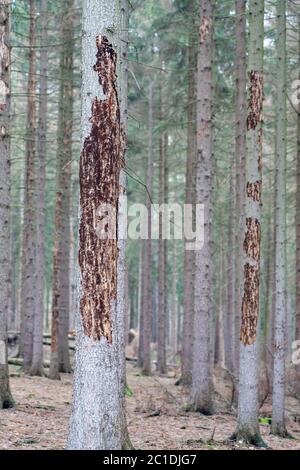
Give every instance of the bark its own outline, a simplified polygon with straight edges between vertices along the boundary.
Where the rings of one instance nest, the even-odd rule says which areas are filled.
[[[223,332],[224,330],[223,325],[224,319],[223,312],[224,290],[224,280],[225,276],[224,269],[224,252],[223,248],[224,240],[224,225],[222,225],[221,230],[220,243],[220,247],[221,251],[219,257],[220,255],[220,264],[217,279],[217,285],[218,291],[216,307],[216,313],[215,336],[214,359],[214,363],[223,366],[224,364],[224,351],[225,353],[224,344],[224,339]]]
[[[235,250],[235,277],[236,277],[233,325],[232,360],[233,370],[235,385],[235,394],[234,401],[237,401],[238,387],[239,363],[239,342],[240,320],[240,314],[242,306],[243,288],[243,249],[245,202],[245,171],[246,149],[246,119],[247,115],[246,76],[246,0],[236,0],[236,22],[235,26],[236,32],[236,53],[235,64],[236,86],[235,109],[235,154],[236,176],[236,227]]]
[[[24,360],[24,371],[27,372],[31,366],[33,350],[34,312],[35,303],[34,298],[35,274],[35,213],[34,209],[35,205],[34,189],[35,181],[35,158],[36,148],[35,143],[36,121],[36,102],[35,98],[36,88],[36,54],[35,50],[36,36],[35,0],[30,0],[30,23],[29,40],[30,44],[29,55],[29,65],[28,84],[27,91],[28,95],[27,112],[26,149],[25,188],[24,203],[24,215],[22,241],[22,261],[21,298],[21,350]]]
[[[10,280],[11,261],[10,256],[11,236],[10,213],[10,193],[11,189],[10,184],[10,85],[10,51],[9,46],[10,24],[10,0],[1,2],[0,9],[0,106],[0,183],[0,249],[1,259],[0,282],[0,409],[12,407],[13,403],[9,385],[9,376],[7,350],[7,314],[12,292],[11,291]]]
[[[173,243],[173,258],[172,293],[172,307],[171,316],[170,341],[172,356],[176,357],[178,350],[178,312],[177,289],[177,252],[176,241],[174,238]]]
[[[47,38],[47,16],[48,0],[42,0],[40,12],[41,45],[40,58],[40,74],[39,107],[38,130],[38,147],[37,149],[38,157],[37,187],[36,202],[37,213],[36,218],[37,227],[36,232],[36,270],[35,293],[35,307],[32,362],[29,373],[32,375],[43,375],[43,337],[44,315],[44,281],[45,259],[45,226],[46,222],[45,215],[45,187],[46,165],[46,143],[47,121],[47,68],[48,59]]]
[[[139,272],[139,305],[138,326],[139,336],[138,355],[138,359],[137,363],[139,367],[143,368],[144,354],[144,326],[145,310],[144,305],[145,297],[144,299],[145,283],[145,271],[143,266],[144,262],[145,241],[142,239],[140,249]]]
[[[196,182],[196,204],[204,204],[204,243],[202,249],[195,252],[195,274],[194,315],[193,363],[192,380],[192,408],[204,414],[213,414],[213,393],[211,363],[211,305],[212,291],[211,287],[212,273],[212,252],[211,248],[212,236],[211,218],[212,214],[212,158],[213,154],[212,141],[212,110],[213,98],[212,77],[213,55],[213,3],[209,0],[200,0],[200,18],[197,80],[198,84],[197,97],[197,159]]]
[[[233,330],[235,314],[234,315],[236,289],[235,282],[235,265],[233,256],[235,248],[235,213],[236,209],[235,198],[235,164],[234,160],[231,162],[230,179],[229,205],[228,236],[227,271],[226,269],[227,281],[227,299],[225,323],[224,327],[225,333],[224,337],[225,357],[225,364],[227,369],[233,374]]]
[[[74,43],[74,0],[64,0],[62,11],[63,17],[61,27],[61,40],[63,44],[60,59],[60,75],[59,118],[57,142],[57,184],[55,218],[55,245],[53,261],[53,291],[52,314],[52,326],[51,363],[49,377],[53,379],[59,379],[59,372],[71,372],[71,369],[67,339],[69,328],[70,290],[70,200],[72,153],[72,130],[73,108],[73,65]]]
[[[152,253],[151,230],[151,201],[149,196],[147,194],[146,204],[148,216],[148,239],[143,241],[144,245],[143,279],[143,325],[143,329],[141,334],[143,339],[142,343],[143,347],[143,362],[142,369],[144,374],[151,374],[151,338],[152,316]],[[149,108],[148,141],[148,152],[147,175],[147,189],[150,195],[152,195],[153,183],[153,83],[150,83],[149,88]]]
[[[126,367],[125,350],[128,338],[128,271],[126,263],[126,235],[125,237],[127,214],[127,207],[124,199],[120,197],[118,203],[118,253],[117,280],[117,323],[120,371],[120,378],[119,389],[121,413],[121,428],[122,450],[128,450],[133,448],[130,440],[127,426],[125,393],[126,383]],[[120,98],[120,117],[124,138],[127,139],[128,123],[128,67],[127,63],[128,47],[128,0],[120,0],[120,80],[119,90]],[[120,196],[126,196],[126,192],[127,182],[125,172],[121,171],[120,176]],[[124,165],[126,161],[126,140],[123,155]]]
[[[157,328],[157,369],[160,374],[165,374],[167,371],[166,346],[167,330],[167,308],[166,285],[166,271],[167,241],[165,237],[162,212],[159,215],[159,261],[158,284],[158,305]],[[166,199],[167,195],[166,188],[166,137],[164,134],[160,137],[159,146],[160,151],[159,172],[159,202],[160,206],[167,202]],[[160,91],[160,119],[163,120],[163,92],[161,86]]]
[[[244,289],[242,305],[242,316],[240,338],[240,362],[239,385],[238,418],[237,428],[235,438],[256,445],[262,444],[258,421],[258,370],[257,355],[258,351],[257,332],[259,309],[260,252],[261,193],[262,175],[261,167],[262,149],[263,66],[264,4],[263,0],[251,0],[249,4],[249,61],[248,65],[249,95],[247,126],[246,184],[246,202],[244,250]]]
[[[277,5],[276,9],[277,13],[277,70],[276,127],[276,169],[275,196],[276,200],[275,221],[276,232],[275,241],[275,302],[274,337],[273,382],[272,433],[284,437],[287,435],[285,424],[285,384],[286,380],[285,367],[286,341],[286,324],[287,320],[286,305],[286,280],[285,276],[286,254],[286,143],[286,28],[286,0],[277,0]]]
[[[296,340],[300,340],[300,100],[298,105],[297,122],[297,181],[296,204],[296,267],[296,336]],[[298,22],[299,40],[299,80],[300,78],[300,17]],[[300,383],[300,365],[297,365],[296,368],[298,379],[298,383]],[[299,395],[300,393],[300,386],[299,388]]]
[[[187,150],[186,171],[185,194],[185,204],[193,204],[195,197],[195,181],[194,174],[196,158],[196,85],[196,41],[194,7],[191,18],[191,30],[189,36],[188,59],[189,68],[188,81],[188,108],[187,117],[188,121],[187,134]],[[182,344],[181,379],[182,384],[189,385],[191,382],[193,347],[193,331],[194,309],[194,302],[193,298],[194,290],[194,255],[192,251],[185,249],[184,252],[184,300]],[[189,243],[186,239],[184,243]]]
[[[79,289],[80,299],[80,313],[77,317],[76,358],[73,401],[68,447],[70,449],[110,450],[121,449],[123,445],[123,419],[122,400],[120,396],[120,372],[122,368],[120,346],[120,330],[117,286],[118,280],[118,266],[120,262],[117,258],[119,240],[111,233],[105,239],[101,220],[96,219],[97,208],[109,205],[115,210],[116,218],[112,224],[113,234],[118,235],[117,227],[119,194],[123,189],[120,185],[120,174],[123,164],[124,138],[120,120],[120,109],[116,73],[117,57],[114,44],[118,44],[120,30],[118,1],[108,2],[104,0],[83,0],[82,87],[82,150],[80,162],[80,209],[79,254],[80,278]]]

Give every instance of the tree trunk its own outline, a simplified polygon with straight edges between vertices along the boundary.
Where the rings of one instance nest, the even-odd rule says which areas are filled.
[[[40,74],[39,107],[38,134],[38,146],[37,150],[39,163],[37,177],[37,188],[36,201],[37,213],[36,217],[37,221],[36,244],[36,272],[35,295],[35,307],[32,363],[29,371],[31,375],[43,375],[43,343],[44,309],[44,281],[45,259],[45,226],[46,222],[45,217],[45,190],[46,156],[47,118],[47,68],[48,59],[47,38],[47,16],[48,0],[42,0],[40,12],[41,45],[40,58]]]
[[[118,63],[115,47],[118,43],[120,31],[120,13],[117,1],[109,2],[105,0],[83,0],[82,111],[82,138],[83,146],[80,162],[80,218],[79,241],[79,261],[81,282],[79,286],[80,299],[80,314],[77,318],[76,359],[73,402],[68,447],[70,449],[108,450],[121,449],[123,444],[123,419],[122,400],[120,396],[120,373],[123,367],[120,361],[121,355],[119,342],[122,334],[118,329],[120,325],[117,288],[120,262],[118,255],[119,240],[117,239],[118,211],[119,196],[125,190],[120,184],[120,173],[123,166],[124,134],[121,124],[116,72]],[[109,223],[104,211],[110,211]],[[103,227],[103,215],[106,220]]]
[[[228,236],[228,242],[227,265],[226,273],[227,283],[227,299],[225,323],[224,327],[225,333],[224,337],[225,357],[225,364],[227,369],[232,373],[233,371],[233,335],[235,314],[234,313],[236,289],[235,282],[235,265],[233,256],[235,249],[235,226],[236,218],[235,216],[236,212],[235,195],[236,191],[235,184],[235,162],[234,159],[231,163],[230,178],[229,205]]]
[[[177,252],[176,241],[174,238],[173,243],[173,257],[172,255],[173,260],[172,291],[172,301],[171,320],[170,337],[170,341],[172,356],[176,358],[178,350],[178,312],[177,289]]]
[[[120,371],[119,395],[121,402],[121,444],[123,450],[133,449],[128,432],[126,414],[126,401],[125,397],[126,379],[126,368],[125,349],[127,344],[128,332],[128,275],[126,263],[126,234],[127,206],[125,198],[127,198],[126,191],[127,185],[126,174],[121,170],[119,183],[120,185],[120,197],[118,203],[118,255],[117,278],[117,324],[119,355]],[[124,140],[124,147],[123,160],[125,165],[126,160],[128,121],[128,64],[127,60],[128,50],[128,0],[120,0],[120,39],[119,43],[120,63],[120,79],[121,85],[119,85],[120,103],[120,119]]]
[[[233,324],[232,361],[235,386],[235,395],[234,400],[237,404],[239,367],[239,342],[240,320],[240,314],[242,306],[243,288],[243,249],[244,227],[245,201],[245,172],[246,150],[246,129],[247,107],[246,84],[247,71],[246,64],[246,0],[236,0],[236,22],[235,26],[236,32],[236,45],[235,72],[236,78],[235,115],[235,154],[236,176],[236,223],[235,254],[235,275],[236,279]]]
[[[209,0],[200,0],[200,19],[197,80],[198,85],[197,96],[197,160],[196,183],[196,204],[204,204],[204,243],[202,249],[195,252],[194,330],[193,353],[192,392],[192,405],[195,410],[205,414],[213,414],[213,400],[211,358],[211,305],[212,291],[211,287],[212,273],[212,252],[211,248],[212,238],[212,229],[211,225],[212,209],[212,111],[213,96],[212,77],[213,53],[213,2]]]
[[[0,409],[4,408],[13,407],[13,402],[9,385],[9,374],[7,358],[7,316],[8,308],[12,292],[10,283],[11,279],[11,253],[10,249],[11,243],[10,206],[11,204],[10,193],[11,189],[10,184],[10,88],[10,51],[9,47],[11,2],[8,0],[2,1],[0,7],[0,87],[1,91],[0,96],[0,159],[0,237],[1,268],[0,273]]]
[[[36,102],[35,96],[36,90],[36,49],[35,51],[36,36],[35,0],[30,0],[30,25],[29,40],[30,44],[29,57],[28,92],[27,117],[26,152],[25,186],[24,207],[23,236],[22,245],[22,258],[21,301],[21,349],[24,360],[24,371],[28,372],[32,362],[35,302],[34,301],[35,271],[35,198],[34,194],[35,176],[35,160]]]
[[[300,340],[300,101],[299,99],[297,110],[298,110],[297,117],[297,181],[296,204],[296,222],[295,220],[296,228],[296,336],[296,340]],[[298,21],[299,41],[299,81],[300,79],[300,16]],[[298,381],[299,385],[300,383],[300,364],[296,366]],[[300,384],[298,387],[300,396]]]
[[[151,338],[152,316],[152,252],[151,229],[152,222],[151,219],[151,201],[149,196],[147,193],[146,200],[146,204],[148,216],[148,239],[143,241],[144,245],[143,279],[143,295],[144,299],[143,304],[143,329],[141,335],[142,335],[143,355],[143,364],[142,369],[144,374],[151,374]],[[147,176],[147,189],[151,197],[152,194],[153,184],[153,83],[151,82],[149,86],[149,113],[148,136],[148,153]]]
[[[284,437],[287,435],[285,424],[285,385],[286,381],[285,366],[286,342],[286,324],[287,320],[286,307],[286,280],[285,276],[286,254],[286,91],[286,0],[277,0],[277,66],[276,133],[276,162],[275,195],[276,199],[275,222],[276,231],[275,242],[275,278],[276,286],[275,297],[276,301],[274,325],[273,393],[272,420],[272,433]]]
[[[216,306],[216,311],[215,318],[216,316],[215,333],[214,362],[215,364],[219,364],[220,366],[224,366],[224,351],[225,353],[224,345],[225,335],[223,335],[224,327],[223,329],[224,319],[223,313],[224,291],[224,280],[225,276],[224,269],[224,248],[223,250],[224,242],[224,226],[222,223],[220,238],[220,259],[219,270],[217,274],[217,288],[218,290]]]
[[[157,369],[160,374],[165,374],[167,371],[166,348],[167,326],[167,309],[166,286],[166,272],[167,242],[165,238],[165,232],[163,224],[163,213],[159,212],[159,259],[158,282],[158,305],[157,328]],[[166,203],[166,143],[165,134],[160,136],[159,143],[159,151],[160,155],[159,168],[159,202],[160,206]],[[163,120],[163,96],[162,87],[160,87],[160,119]]]
[[[60,59],[60,80],[59,115],[57,153],[57,185],[55,219],[55,246],[53,264],[53,288],[52,321],[51,363],[49,377],[53,379],[59,379],[59,372],[71,372],[68,344],[70,297],[70,198],[72,154],[72,130],[73,108],[73,64],[74,42],[74,0],[64,0],[62,14],[61,37],[62,47]]]
[[[192,2],[191,24],[191,28],[189,36],[188,59],[188,65],[189,69],[188,76],[188,108],[187,117],[188,121],[187,128],[187,150],[186,171],[185,194],[185,204],[194,204],[195,194],[195,179],[194,175],[196,158],[196,88],[195,84],[196,72],[196,54],[195,9],[194,2]],[[193,331],[194,309],[194,302],[193,298],[194,292],[194,255],[192,251],[187,249],[185,245],[184,256],[184,298],[183,302],[184,306],[183,317],[181,377],[181,383],[187,386],[191,384],[192,363],[193,349]],[[185,244],[189,242],[185,239]]]
[[[260,250],[261,198],[262,173],[261,168],[262,148],[263,66],[264,4],[263,0],[250,0],[249,7],[249,70],[248,74],[249,82],[249,108],[247,120],[247,136],[248,142],[246,164],[246,206],[244,250],[244,291],[242,305],[242,315],[240,339],[240,362],[239,385],[238,418],[236,437],[239,440],[256,445],[262,444],[258,421],[258,366],[257,359],[258,353],[257,330],[259,311]]]

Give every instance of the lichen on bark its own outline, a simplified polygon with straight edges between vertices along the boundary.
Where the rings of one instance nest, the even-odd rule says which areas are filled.
[[[111,344],[112,338],[111,303],[116,300],[117,288],[117,274],[118,242],[116,238],[100,238],[97,229],[100,219],[97,212],[101,205],[111,206],[115,214],[114,222],[117,226],[118,213],[119,185],[120,170],[123,166],[123,156],[125,147],[124,136],[120,120],[120,110],[116,82],[116,54],[112,46],[105,36],[98,36],[96,40],[97,52],[94,70],[98,75],[99,83],[105,95],[104,99],[94,98],[92,106],[91,127],[90,135],[85,138],[80,160],[80,197],[81,217],[79,233],[79,263],[81,272],[82,294],[80,305],[80,309],[84,333],[95,340],[99,340],[103,335]]]

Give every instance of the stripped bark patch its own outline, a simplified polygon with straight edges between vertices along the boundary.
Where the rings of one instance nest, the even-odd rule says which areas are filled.
[[[246,218],[246,225],[247,229],[244,242],[244,250],[246,255],[254,260],[258,263],[260,259],[260,242],[261,234],[260,225],[259,221],[255,218]]]
[[[212,22],[211,18],[208,18],[204,16],[201,21],[199,30],[200,44],[203,44],[208,36],[211,30],[212,26]]]
[[[248,182],[247,183],[246,190],[247,196],[256,202],[260,202],[261,200],[261,191],[262,183],[261,181],[257,181],[252,183]]]
[[[249,110],[247,120],[247,130],[256,129],[258,123],[263,122],[263,76],[260,72],[256,71],[250,71],[249,73],[250,87],[249,92],[250,94],[248,106]]]
[[[116,53],[105,36],[98,36],[96,40],[97,52],[94,70],[98,75],[99,83],[105,95],[105,99],[99,99],[95,97],[92,106],[92,115],[90,119],[92,126],[89,136],[85,139],[80,160],[80,196],[81,216],[79,234],[79,263],[81,271],[82,287],[82,297],[80,303],[81,318],[85,334],[97,341],[103,336],[111,343],[112,334],[111,303],[116,299],[117,287],[117,269],[118,247],[117,237],[99,238],[96,225],[100,223],[97,215],[98,209],[103,205],[112,207],[116,215],[114,219],[115,227],[114,231],[117,235],[118,203],[120,189],[119,184],[120,171],[123,165],[123,159],[125,144],[120,118],[120,110],[116,82]]]
[[[256,339],[257,325],[258,319],[259,297],[259,272],[257,266],[253,266],[248,263],[246,263],[244,267],[244,293],[242,305],[242,321],[240,339],[244,345],[250,345],[254,343]]]

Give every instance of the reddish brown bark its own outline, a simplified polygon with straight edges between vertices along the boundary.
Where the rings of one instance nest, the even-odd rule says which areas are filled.
[[[111,309],[111,302],[116,299],[117,285],[117,263],[118,251],[116,238],[100,238],[96,230],[97,225],[100,221],[96,211],[101,205],[108,204],[114,209],[117,215],[119,192],[119,179],[120,171],[123,165],[124,140],[120,120],[120,113],[118,96],[116,86],[116,54],[108,40],[105,36],[98,36],[96,43],[98,51],[96,56],[97,60],[94,70],[98,75],[100,84],[106,97],[103,101],[95,97],[92,107],[92,116],[90,120],[92,124],[90,135],[85,139],[80,161],[80,204],[82,212],[79,234],[80,238],[79,258],[82,280],[82,296],[80,304],[80,310],[85,334],[98,341],[103,335],[110,343],[112,340]],[[109,230],[106,225],[105,231]]]

